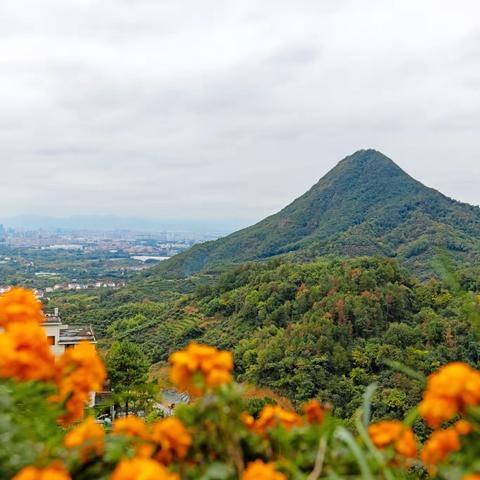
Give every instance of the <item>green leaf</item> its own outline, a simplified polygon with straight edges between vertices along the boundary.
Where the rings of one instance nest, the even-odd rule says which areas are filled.
[[[335,432],[335,436],[342,441],[347,445],[354,456],[360,469],[362,476],[365,480],[374,480],[374,477],[371,471],[364,453],[362,451],[352,435],[348,430],[343,427],[339,427]]]
[[[419,381],[426,386],[427,378],[421,373],[408,367],[397,361],[386,359],[382,362],[391,368]]]
[[[375,393],[378,388],[378,383],[374,383],[369,385],[365,391],[363,398],[363,409],[362,407],[363,415],[363,424],[366,428],[370,424],[371,416],[371,405],[373,397]]]

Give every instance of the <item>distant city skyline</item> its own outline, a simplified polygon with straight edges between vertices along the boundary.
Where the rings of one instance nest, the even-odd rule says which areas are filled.
[[[480,119],[480,4],[477,0],[371,1],[337,0],[264,0],[217,0],[169,2],[155,0],[84,2],[3,0],[0,5],[0,119],[1,129],[0,218],[28,215],[59,217],[107,215],[130,218],[228,224],[234,229],[254,222],[276,212],[306,191],[344,157],[363,147],[382,151],[415,178],[453,198],[476,205],[480,204],[480,143],[477,138]]]
[[[231,219],[159,219],[132,217],[125,217],[113,215],[88,215],[64,217],[55,217],[44,215],[19,215],[0,219],[0,226],[6,229],[12,228],[23,230],[48,230],[52,231],[57,229],[102,231],[125,230],[151,232],[169,232],[201,234],[211,234],[215,236],[222,236],[249,225],[249,221],[230,218]]]

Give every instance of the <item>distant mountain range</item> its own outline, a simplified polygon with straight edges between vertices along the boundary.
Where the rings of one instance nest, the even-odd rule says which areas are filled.
[[[420,276],[429,276],[432,272],[432,263],[440,249],[446,249],[458,264],[478,263],[480,259],[480,208],[456,201],[422,184],[407,174],[389,158],[376,150],[361,150],[345,158],[306,193],[279,212],[254,225],[217,240],[197,245],[156,267],[147,274],[183,277],[226,263],[237,263],[289,254],[300,259],[309,259],[322,255],[358,256],[377,255],[397,258]]]

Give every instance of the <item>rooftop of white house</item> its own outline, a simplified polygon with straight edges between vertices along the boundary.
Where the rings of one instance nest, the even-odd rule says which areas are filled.
[[[49,341],[53,348],[55,353],[59,354],[66,348],[71,347],[83,341],[95,344],[96,340],[92,327],[88,325],[71,325],[63,324],[56,308],[53,314],[46,314],[45,319],[43,324],[46,330]],[[61,346],[61,350],[57,349]]]

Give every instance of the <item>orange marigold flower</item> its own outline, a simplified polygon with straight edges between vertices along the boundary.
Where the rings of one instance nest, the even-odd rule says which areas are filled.
[[[144,420],[134,415],[131,415],[127,417],[116,419],[113,425],[112,432],[116,434],[122,434],[133,437],[137,437],[142,439],[146,439],[148,437],[146,425]]]
[[[69,474],[61,463],[57,463],[45,468],[37,468],[32,466],[28,466],[24,468],[13,477],[12,480],[72,480]]]
[[[421,458],[425,465],[429,468],[430,472],[434,472],[436,465],[446,459],[449,453],[457,451],[461,448],[460,436],[464,436],[470,434],[473,429],[472,425],[468,422],[464,420],[459,420],[453,425],[444,430],[440,430],[434,431],[430,437],[425,443]]]
[[[80,391],[71,392],[67,397],[64,407],[66,412],[59,419],[59,423],[64,426],[68,426],[82,419],[84,416],[85,407],[90,400],[90,394],[86,392]],[[64,398],[57,396],[52,396],[50,400],[57,402],[64,401]]]
[[[141,458],[151,458],[154,453],[156,449],[155,445],[154,445],[150,443],[139,443],[135,445],[135,453],[136,457]]]
[[[153,460],[145,458],[134,458],[132,459],[125,459],[120,462],[115,469],[110,478],[112,480],[180,480],[180,478],[177,474],[169,472],[163,465]]]
[[[430,427],[434,428],[438,428],[442,423],[451,419],[457,414],[463,412],[468,405],[480,405],[480,372],[476,370],[464,363],[458,362],[454,362],[443,367],[438,371],[430,375],[424,397],[419,406],[420,413]]]
[[[180,420],[175,417],[169,417],[156,422],[152,425],[151,440],[159,446],[159,450],[156,456],[158,460],[165,463],[169,463],[175,458],[181,459],[185,457],[192,443],[192,438]]]
[[[471,474],[464,475],[462,480],[480,480],[480,473],[471,473]]]
[[[372,441],[377,448],[383,449],[390,445],[394,445],[395,451],[401,455],[411,458],[415,457],[417,454],[417,447],[415,435],[411,429],[403,425],[400,421],[394,420],[385,420],[369,426],[368,432]]]
[[[457,421],[453,426],[453,428],[461,435],[465,435],[463,436],[470,434],[473,430],[473,428],[471,424],[467,421],[462,419],[462,420]]]
[[[200,395],[207,388],[214,388],[232,381],[233,357],[231,352],[221,351],[213,347],[205,345],[201,345],[193,342],[184,350],[176,352],[169,358],[172,365],[170,376],[172,382],[178,389],[187,391],[194,395]]]
[[[429,426],[436,428],[440,426],[443,422],[452,419],[460,410],[460,402],[454,398],[444,397],[427,392],[425,392],[423,400],[419,403],[419,412]]]
[[[450,453],[460,450],[461,446],[459,434],[453,426],[446,429],[434,431],[427,441],[425,443],[421,454],[421,458],[426,467],[429,469],[430,473],[434,474],[436,466],[441,462],[446,459]]]
[[[372,441],[377,448],[383,448],[394,443],[400,434],[403,428],[403,424],[397,420],[391,420],[393,421],[386,420],[373,424],[368,427],[368,432]]]
[[[308,422],[312,424],[315,423],[321,423],[324,422],[325,412],[318,400],[312,399],[303,406],[303,409],[306,416]]]
[[[287,477],[283,474],[277,471],[276,470],[276,465],[273,463],[265,463],[260,460],[256,460],[248,465],[248,466],[242,475],[241,480],[287,480]]]
[[[105,432],[103,426],[96,423],[93,417],[88,417],[83,423],[77,426],[65,435],[64,440],[64,446],[67,448],[78,448],[83,461],[84,461],[93,456],[101,456],[104,450],[105,440]]]
[[[20,381],[41,380],[49,380],[53,378],[55,374],[55,361],[46,337],[44,329],[39,325],[35,323],[13,323],[9,325],[8,330],[0,334],[0,377],[9,377],[14,378]]]
[[[51,398],[52,401],[61,402],[65,402],[66,413],[60,420],[64,425],[68,425],[82,418],[84,412],[84,408],[89,398],[90,392],[97,391],[101,389],[106,377],[106,373],[104,365],[97,353],[94,345],[87,342],[83,342],[71,349],[66,350],[58,362],[57,367],[57,376],[56,381],[58,389],[58,394]]]
[[[249,429],[253,427],[255,423],[255,421],[254,417],[246,412],[242,412],[240,415],[240,419],[245,426]]]
[[[20,288],[13,288],[0,297],[0,326],[7,329],[13,324],[35,323],[40,324],[45,319],[42,310],[42,306],[31,290]]]
[[[294,412],[290,412],[277,405],[265,405],[260,413],[259,417],[255,422],[253,429],[259,433],[263,433],[272,428],[279,425],[288,430],[295,426],[299,426],[302,425],[302,419]]]
[[[404,428],[398,437],[394,445],[396,452],[401,455],[408,458],[413,458],[417,457],[418,452],[417,447],[417,443],[415,435],[413,431],[409,428]]]
[[[98,354],[94,345],[88,342],[84,341],[72,348],[65,351],[59,360],[58,365],[60,382],[63,381],[62,385],[68,385],[72,390],[97,391],[101,389],[106,377],[106,373],[104,365]]]

